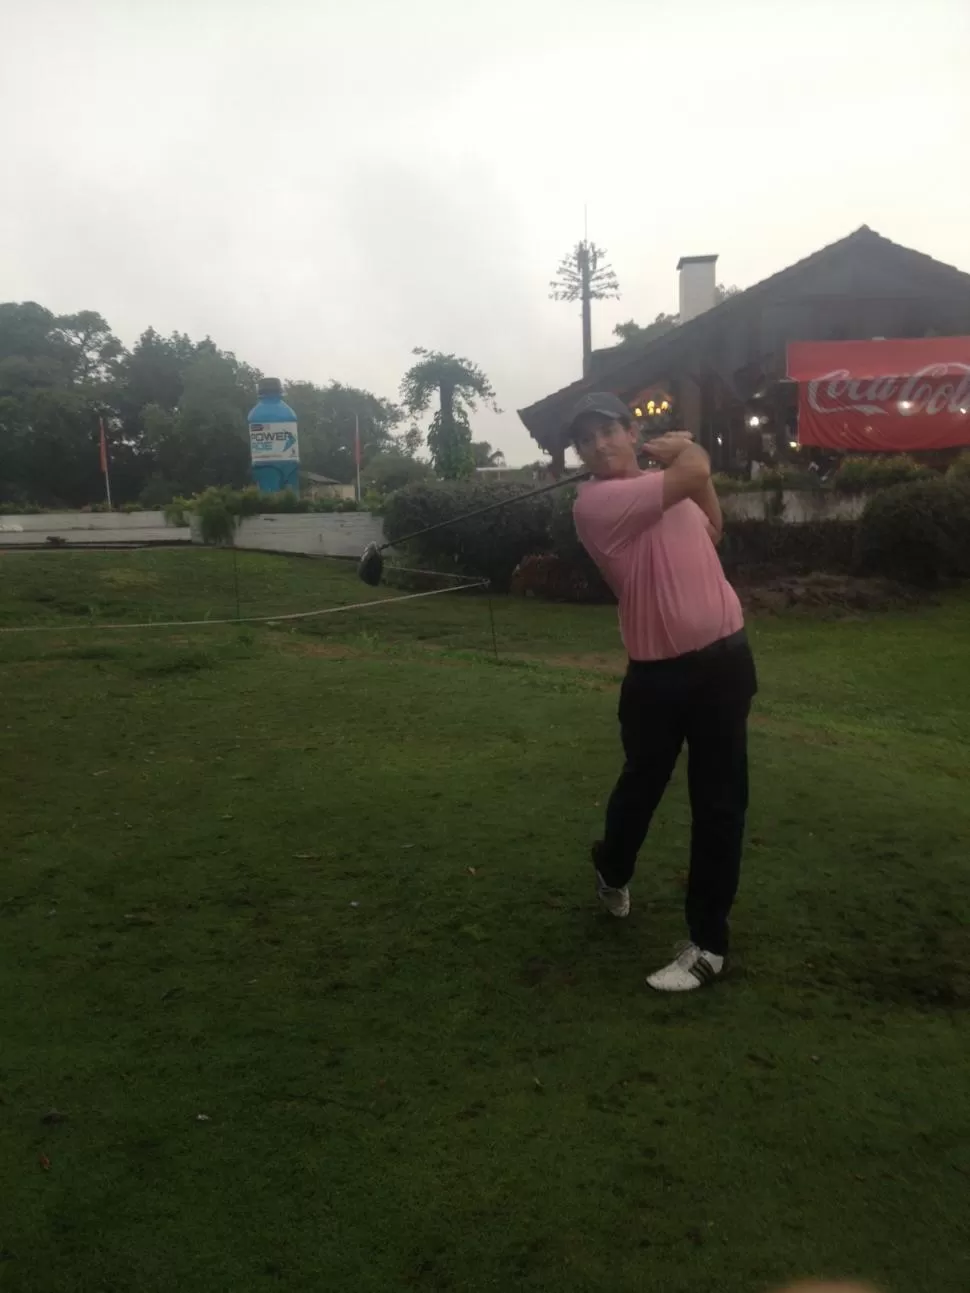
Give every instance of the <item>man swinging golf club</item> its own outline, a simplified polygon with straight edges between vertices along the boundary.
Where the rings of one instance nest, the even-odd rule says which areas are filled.
[[[693,818],[686,914],[690,942],[673,962],[648,977],[649,986],[661,992],[685,992],[709,984],[722,973],[728,948],[728,919],[738,886],[748,790],[746,730],[750,705],[757,688],[754,663],[745,633],[739,599],[724,576],[715,548],[722,522],[706,452],[685,432],[672,432],[649,442],[647,452],[660,469],[643,471],[638,462],[638,436],[628,407],[609,392],[584,395],[569,415],[565,433],[594,479],[580,487],[573,512],[578,536],[618,598],[621,634],[630,661],[620,696],[619,715],[625,762],[607,808],[604,838],[592,847],[598,896],[612,916],[627,917],[630,909],[629,883],[652,819],[685,742],[688,748],[688,785]]]

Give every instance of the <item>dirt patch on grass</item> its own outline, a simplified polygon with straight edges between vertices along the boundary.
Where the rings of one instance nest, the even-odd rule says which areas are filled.
[[[154,573],[122,567],[117,567],[99,573],[99,579],[113,587],[122,588],[144,588],[157,587],[160,581],[158,575]]]
[[[344,644],[330,643],[288,642],[284,644],[287,649],[301,655],[332,659],[360,658],[377,654],[372,651],[367,651]]]
[[[585,688],[611,689],[625,668],[623,657],[606,654],[583,654],[572,656],[544,657],[511,652],[501,652],[497,660],[487,653],[464,653],[429,643],[409,642],[404,654],[397,654],[397,658],[430,665],[436,668],[477,668],[490,666],[519,669],[527,673],[538,673],[546,669],[560,673],[601,674],[603,679],[570,679]],[[282,649],[321,659],[342,660],[346,659],[365,660],[387,659],[396,655],[393,651],[334,643],[330,644],[288,641],[282,644]]]
[[[582,653],[568,656],[534,657],[521,657],[525,659],[532,659],[541,664],[553,667],[566,668],[622,676],[626,669],[626,658],[622,654],[606,653]]]
[[[804,576],[778,576],[755,581],[737,580],[736,589],[746,610],[755,614],[797,612],[821,613],[834,618],[903,609],[915,609],[927,604],[929,599],[926,594],[890,580],[874,578],[859,578],[847,575],[818,573]]]

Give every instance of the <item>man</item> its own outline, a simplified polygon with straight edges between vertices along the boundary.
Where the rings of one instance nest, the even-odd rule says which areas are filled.
[[[618,597],[621,632],[630,662],[621,692],[619,715],[625,763],[607,808],[604,838],[592,848],[599,898],[612,915],[625,918],[631,909],[628,885],[648,829],[685,742],[688,748],[688,784],[693,815],[686,913],[690,942],[672,963],[648,977],[649,986],[659,991],[684,993],[710,983],[722,973],[728,949],[728,919],[738,886],[748,790],[746,733],[748,713],[758,685],[737,596],[725,578],[714,546],[721,536],[721,513],[711,479],[708,455],[684,432],[670,433],[648,443],[645,450],[661,469],[642,471],[638,461],[638,436],[628,408],[613,394],[584,395],[568,417],[566,433],[593,479],[580,487],[573,514],[579,538]]]

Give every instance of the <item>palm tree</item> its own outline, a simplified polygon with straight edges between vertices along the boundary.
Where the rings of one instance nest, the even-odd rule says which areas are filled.
[[[403,405],[411,415],[426,413],[436,395],[439,403],[426,439],[436,473],[444,479],[455,479],[471,474],[475,466],[468,413],[477,409],[479,401],[498,413],[493,389],[484,371],[467,358],[419,347],[412,351],[419,359],[404,375],[400,388]]]
[[[561,261],[550,287],[550,299],[565,301],[582,301],[583,379],[589,378],[591,371],[591,301],[619,297],[619,284],[615,273],[605,259],[606,252],[584,237]]]

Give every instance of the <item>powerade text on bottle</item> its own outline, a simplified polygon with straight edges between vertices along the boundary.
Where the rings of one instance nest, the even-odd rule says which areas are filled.
[[[258,385],[259,401],[248,415],[252,478],[261,491],[273,492],[290,489],[299,495],[299,448],[296,413],[282,400],[282,385],[278,378],[263,378]]]

